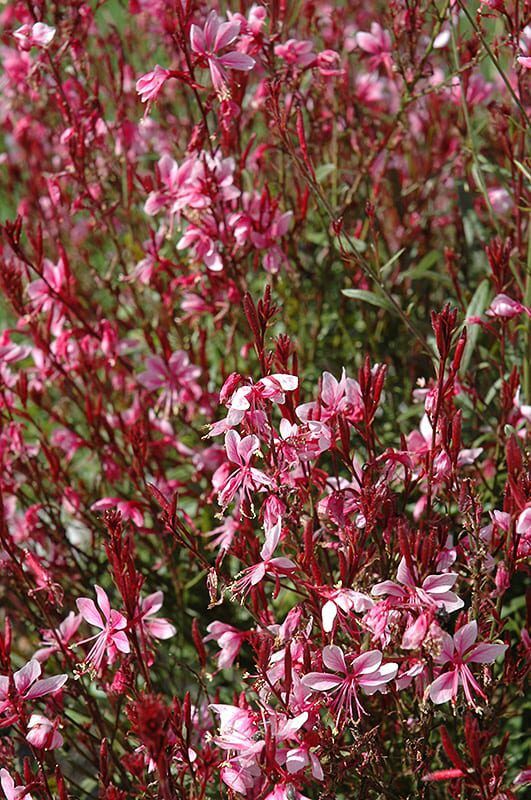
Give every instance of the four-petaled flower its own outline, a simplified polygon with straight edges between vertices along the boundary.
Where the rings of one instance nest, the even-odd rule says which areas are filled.
[[[37,699],[49,694],[53,694],[60,690],[69,677],[65,674],[40,679],[41,671],[41,664],[36,659],[32,659],[20,669],[13,673],[14,697],[10,688],[10,681],[8,676],[0,675],[0,714],[11,710],[13,701],[25,701]]]
[[[100,628],[101,632],[78,643],[83,644],[90,641],[95,641],[85,660],[86,664],[98,670],[107,651],[112,660],[117,650],[123,653],[130,653],[130,645],[126,634],[124,630],[127,626],[127,620],[121,613],[111,608],[107,594],[100,586],[96,585],[95,589],[99,608],[102,614],[97,608],[93,600],[89,598],[79,598],[76,602],[79,611],[85,621],[94,626]]]
[[[163,591],[158,591],[144,598],[140,603],[138,619],[138,624],[147,636],[162,640],[170,638],[176,634],[176,628],[165,618],[154,618],[154,614],[158,612],[162,606],[163,602]]]
[[[223,486],[218,493],[219,504],[224,508],[232,501],[238,491],[242,493],[242,499],[246,499],[252,510],[251,492],[260,486],[272,486],[273,482],[265,473],[251,466],[252,457],[260,448],[260,441],[256,435],[250,435],[243,438],[234,430],[229,430],[225,437],[225,446],[227,457],[237,468],[227,476]],[[213,476],[213,484],[216,485],[216,476],[220,477],[226,474],[226,465],[221,465]]]
[[[398,583],[388,580],[378,583],[373,588],[371,593],[375,596],[388,595],[397,601],[430,608],[443,608],[450,613],[463,607],[464,603],[451,589],[458,577],[457,573],[450,572],[437,575],[428,575],[421,583],[414,575],[407,565],[405,558],[402,558],[397,569],[397,579]]]
[[[32,25],[26,23],[16,30],[13,34],[18,43],[20,49],[26,51],[30,50],[34,46],[45,50],[49,46],[55,35],[56,29],[41,22],[37,22]]]
[[[371,598],[364,594],[347,588],[338,588],[330,589],[325,587],[319,590],[319,594],[327,599],[322,608],[322,618],[323,630],[328,633],[333,630],[335,619],[339,612],[340,616],[347,615],[352,611],[360,613],[373,607],[374,603]]]
[[[224,89],[227,79],[227,69],[234,70],[249,71],[254,67],[255,63],[254,59],[243,53],[234,50],[219,56],[219,52],[233,43],[239,34],[241,25],[240,21],[235,19],[228,22],[221,22],[216,12],[211,11],[202,29],[193,23],[190,32],[191,49],[208,64],[214,88],[219,92]]]
[[[261,582],[267,573],[276,576],[280,574],[292,572],[296,567],[295,563],[291,559],[284,557],[273,557],[273,554],[279,542],[282,528],[282,521],[280,516],[277,521],[267,532],[265,542],[260,552],[262,560],[258,563],[249,567],[242,572],[238,580],[234,583],[233,590],[233,594],[243,596],[254,586]]]
[[[366,713],[361,704],[358,695],[360,690],[369,695],[386,690],[386,685],[396,677],[398,665],[392,662],[382,663],[382,653],[377,650],[367,651],[355,657],[350,656],[346,658],[342,650],[336,644],[324,647],[322,656],[325,667],[337,674],[318,672],[309,673],[302,678],[303,685],[316,691],[325,692],[336,695],[330,707],[335,714],[338,726],[350,720],[359,721],[361,715]]]
[[[443,640],[442,650],[435,660],[442,665],[450,662],[452,668],[442,674],[432,682],[429,688],[429,695],[434,704],[442,704],[456,697],[460,685],[462,684],[467,701],[471,706],[475,707],[473,691],[486,701],[487,697],[473,676],[468,664],[472,663],[489,664],[505,653],[508,645],[491,643],[476,643],[478,632],[477,622],[473,621],[460,628],[452,638],[448,633],[442,632]]]
[[[179,350],[172,353],[167,361],[158,356],[149,357],[146,361],[146,370],[138,376],[138,381],[149,391],[163,390],[160,397],[159,405],[164,405],[165,413],[167,417],[173,407],[196,400],[201,396],[201,388],[196,382],[201,374],[201,369],[191,363],[188,355],[185,351]]]

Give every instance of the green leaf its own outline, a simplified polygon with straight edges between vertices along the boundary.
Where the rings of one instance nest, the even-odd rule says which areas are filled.
[[[514,159],[514,163],[526,178],[527,180],[531,182],[531,174],[523,164],[518,161],[518,160]]]
[[[393,305],[385,296],[379,295],[367,290],[347,289],[342,290],[342,294],[347,297],[352,299],[356,299],[384,309],[392,313],[396,313],[396,310]]]
[[[488,306],[490,293],[490,285],[488,280],[484,279],[478,286],[467,308],[464,325],[466,325],[466,320],[471,317],[480,316]],[[461,377],[467,370],[481,330],[480,325],[469,325],[467,329],[468,336],[460,368]]]
[[[393,255],[380,269],[380,273],[383,279],[388,277],[391,271],[391,268],[404,252],[406,248],[401,248],[398,252]]]
[[[422,258],[418,264],[401,273],[401,280],[406,277],[412,280],[416,280],[424,276],[437,262],[441,257],[441,252],[434,250],[428,253]]]
[[[332,163],[326,163],[317,167],[315,173],[316,179],[319,183],[325,180],[330,174],[334,172],[336,166]]]
[[[339,252],[349,253],[353,252],[362,253],[367,249],[367,245],[364,241],[351,236],[348,241],[343,237],[335,237],[334,242],[336,247]]]

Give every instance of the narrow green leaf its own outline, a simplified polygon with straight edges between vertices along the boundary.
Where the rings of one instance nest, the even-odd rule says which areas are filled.
[[[434,250],[428,253],[422,258],[418,264],[401,273],[401,280],[406,277],[412,280],[416,280],[424,276],[430,269],[441,257],[441,252]]]
[[[384,309],[392,313],[396,313],[396,310],[390,301],[385,297],[366,290],[346,289],[342,290],[342,294],[351,299],[356,299]]]
[[[464,323],[466,326],[466,320],[471,317],[481,316],[489,304],[490,288],[489,280],[484,279],[478,286],[473,296],[467,309]],[[480,333],[480,326],[473,324],[467,326],[467,340],[460,368],[460,375],[463,375],[467,370]]]
[[[315,174],[316,178],[319,183],[325,180],[329,175],[333,173],[335,169],[335,165],[332,163],[326,163],[317,167]]]
[[[525,166],[521,163],[518,160],[514,159],[514,163],[526,178],[527,180],[531,182],[531,174]]]
[[[391,268],[404,252],[406,248],[401,248],[398,252],[393,255],[380,269],[380,273],[383,279],[388,277],[391,271]]]

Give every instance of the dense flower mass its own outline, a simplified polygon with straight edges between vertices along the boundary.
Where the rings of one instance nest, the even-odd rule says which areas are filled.
[[[531,650],[526,589],[531,551],[531,274],[529,153],[531,24],[526,0],[311,0],[226,3],[202,0],[7,0],[0,4],[0,742],[0,796],[10,800],[518,800],[530,785],[525,696]]]

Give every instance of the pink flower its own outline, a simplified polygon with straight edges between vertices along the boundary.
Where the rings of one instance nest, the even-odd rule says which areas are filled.
[[[282,521],[280,516],[277,521],[267,532],[265,542],[260,552],[262,561],[246,569],[241,573],[241,577],[234,583],[233,590],[234,594],[244,596],[254,586],[261,582],[267,573],[275,576],[291,572],[297,567],[291,559],[284,557],[273,557],[273,554],[279,542],[282,528]]]
[[[376,596],[388,595],[401,602],[427,607],[438,608],[443,608],[450,613],[463,607],[464,603],[454,592],[450,591],[458,576],[457,573],[448,572],[437,575],[428,575],[419,586],[419,580],[411,572],[407,566],[406,559],[402,558],[397,570],[397,579],[398,583],[388,580],[378,583],[372,588],[372,594]]]
[[[275,46],[275,55],[285,61],[287,64],[296,66],[302,69],[307,68],[315,62],[317,57],[313,49],[313,41],[301,41],[294,39],[290,39],[283,43],[279,44]]]
[[[67,284],[67,275],[66,266],[62,258],[55,264],[47,259],[43,259],[42,277],[31,282],[26,289],[31,300],[31,306],[36,312],[48,314],[52,321],[51,331],[57,336],[61,331],[64,314],[64,305],[61,300],[61,296]]]
[[[159,591],[145,597],[140,604],[138,623],[147,635],[147,636],[162,640],[170,638],[176,634],[176,628],[165,618],[153,618],[153,615],[159,611],[163,603],[163,592]]]
[[[299,425],[290,423],[288,419],[283,418],[279,424],[280,445],[279,449],[287,462],[296,463],[297,460],[306,461],[317,458],[319,454],[330,448],[332,444],[332,435],[328,426],[318,421],[313,422],[310,420],[307,424]]]
[[[204,535],[213,539],[208,545],[209,549],[219,549],[219,558],[221,559],[227,550],[229,550],[236,534],[239,528],[238,522],[231,517],[228,517],[223,520],[221,524]]]
[[[304,404],[297,407],[297,415],[301,421],[319,420],[325,422],[342,413],[348,420],[356,420],[361,410],[361,398],[359,385],[357,381],[346,376],[344,368],[339,381],[330,373],[325,371],[322,376],[319,401]]]
[[[523,313],[527,313],[527,316],[531,317],[531,310],[519,302],[502,293],[497,295],[492,301],[490,306],[485,313],[489,316],[497,317],[505,319],[511,319]]]
[[[285,404],[286,392],[296,390],[298,386],[298,377],[287,374],[273,374],[260,379],[256,384],[248,384],[237,389],[229,402],[229,408],[239,411],[246,411],[250,409],[251,405],[260,404],[264,399],[279,404]]]
[[[287,234],[293,215],[291,211],[281,213],[275,201],[266,193],[253,192],[242,194],[242,210],[237,211],[228,218],[229,225],[239,246],[249,245],[255,249],[263,251],[262,264],[265,270],[271,273],[277,273],[286,257],[279,244],[281,238]]]
[[[401,647],[404,649],[418,649],[425,639],[428,629],[430,620],[428,614],[424,613],[421,613],[416,620],[409,614],[407,615],[406,628],[401,643]]]
[[[526,785],[531,783],[531,768],[527,768],[520,772],[515,778],[512,784],[516,786]]]
[[[51,750],[63,746],[63,738],[57,730],[60,721],[51,722],[46,716],[38,714],[32,714],[28,723],[28,732],[25,739],[32,745],[38,749],[42,749]]]
[[[526,25],[519,40],[519,44],[522,54],[517,57],[517,62],[525,69],[531,69],[531,25]]]
[[[478,632],[477,622],[473,621],[458,629],[453,638],[448,634],[442,631],[443,641],[442,652],[435,660],[440,664],[445,664],[449,662],[453,668],[443,673],[433,681],[429,688],[429,695],[434,704],[441,704],[457,697],[458,687],[462,684],[467,701],[470,705],[475,706],[472,694],[474,692],[486,700],[486,696],[471,673],[468,663],[490,664],[506,652],[507,645],[502,644],[476,643]]]
[[[356,657],[349,656],[347,661],[341,649],[334,645],[328,645],[323,650],[323,663],[330,671],[340,674],[334,676],[330,672],[326,673],[313,672],[306,675],[302,678],[303,685],[316,691],[326,692],[336,696],[330,706],[336,715],[338,726],[342,717],[346,716],[345,722],[349,720],[358,721],[361,715],[366,713],[360,703],[358,696],[359,689],[369,695],[386,690],[386,684],[395,678],[398,670],[398,664],[390,662],[382,664],[382,653],[377,650],[365,652]]]
[[[240,424],[249,411],[253,412],[264,407],[266,400],[278,404],[284,404],[286,400],[286,393],[294,391],[298,388],[298,377],[287,374],[273,374],[260,379],[256,384],[249,383],[238,388],[231,392],[232,388],[242,380],[241,376],[233,373],[225,382],[220,393],[220,401],[225,402],[229,410],[227,417],[211,427],[210,435],[214,436],[230,428]],[[227,400],[229,394],[233,395]]]
[[[157,174],[162,188],[149,194],[144,207],[145,212],[150,216],[154,215],[170,203],[170,213],[177,213],[188,205],[195,208],[197,204],[192,201],[191,185],[193,186],[199,162],[195,157],[185,159],[180,166],[176,161],[167,154],[160,158],[157,167]],[[201,200],[201,207],[205,202]]]
[[[171,75],[171,71],[162,67],[157,64],[152,71],[145,74],[138,79],[136,83],[136,90],[139,95],[142,102],[150,101],[157,98],[165,83]]]
[[[392,63],[392,58],[391,54],[392,48],[392,43],[390,34],[381,27],[377,22],[372,22],[370,32],[358,32],[355,37],[357,45],[365,52],[370,54],[369,64],[372,70],[377,69],[380,64],[385,67],[388,73],[391,73]]]
[[[232,667],[247,636],[247,634],[228,624],[218,621],[214,621],[207,627],[208,635],[204,638],[203,642],[215,641],[221,649],[217,656],[218,669],[227,669]]]
[[[285,783],[283,784],[277,784],[273,790],[265,798],[265,800],[310,800],[307,796],[303,795],[290,783]]]
[[[332,50],[328,49],[319,53],[317,56],[316,64],[319,71],[323,76],[328,77],[340,76],[345,74],[345,70],[340,67],[341,59],[340,54]]]
[[[487,190],[487,195],[493,210],[496,214],[506,214],[513,208],[513,203],[507,190],[502,187],[493,187]]]
[[[160,398],[160,403],[165,405],[165,413],[169,414],[172,407],[199,399],[201,395],[201,388],[196,382],[201,374],[201,369],[191,363],[188,355],[185,351],[179,350],[172,353],[168,361],[158,356],[149,357],[146,362],[147,369],[138,376],[138,381],[150,391],[162,390]]]
[[[219,52],[233,43],[239,34],[241,25],[240,20],[233,20],[229,22],[221,22],[216,12],[212,10],[209,15],[202,29],[195,24],[191,25],[190,36],[191,46],[193,51],[208,63],[214,88],[220,93],[224,88],[227,80],[227,69],[233,70],[250,71],[255,65],[254,59],[243,53],[236,51],[231,51],[220,56]]]
[[[124,500],[118,497],[104,497],[92,504],[91,511],[104,511],[110,508],[116,508],[121,515],[124,521],[130,520],[139,527],[143,525],[144,520],[143,513],[137,502]]]
[[[531,505],[522,511],[519,516],[516,525],[516,533],[520,535],[524,535],[531,534]]]
[[[23,786],[15,786],[14,781],[6,769],[0,769],[0,784],[7,800],[33,800],[32,796],[27,788]]]
[[[95,640],[93,645],[85,660],[86,664],[91,666],[95,669],[99,669],[106,652],[113,658],[118,650],[123,653],[130,653],[130,645],[126,634],[124,630],[127,626],[127,620],[121,613],[111,608],[107,594],[100,586],[95,585],[98,605],[102,613],[101,615],[93,600],[88,598],[79,598],[76,602],[79,611],[85,621],[94,626],[101,629],[101,633],[77,643],[82,644]]]
[[[224,486],[218,492],[218,501],[223,509],[228,505],[239,490],[252,510],[253,506],[250,493],[260,486],[272,486],[273,482],[265,473],[251,466],[253,454],[259,451],[260,443],[257,436],[253,435],[246,436],[242,439],[236,431],[231,430],[226,433],[225,440],[225,447],[228,459],[237,467],[226,479]],[[218,474],[226,465],[222,465],[213,476],[214,483]]]
[[[521,557],[526,558],[531,552],[531,505],[521,512],[516,523],[516,533],[519,537],[517,554],[519,558]]]
[[[324,773],[318,758],[314,753],[310,751],[307,745],[290,749],[286,755],[286,768],[289,774],[295,774],[309,766],[311,767],[311,774],[316,780],[321,781],[324,779]]]
[[[12,675],[16,694],[14,699],[10,695],[10,682],[8,676],[0,676],[0,714],[10,708],[12,699],[24,701],[37,699],[49,694],[54,694],[61,689],[68,679],[67,675],[63,674],[39,680],[41,673],[41,665],[37,660],[32,659]]]
[[[11,364],[24,359],[30,355],[32,351],[31,347],[18,344],[12,342],[8,331],[0,332],[0,361],[6,364]]]
[[[34,658],[40,662],[44,662],[53,654],[61,651],[61,644],[66,648],[73,637],[76,633],[82,620],[81,615],[76,615],[72,610],[64,620],[63,620],[55,631],[49,630],[43,630],[43,636],[42,647],[34,653]]]
[[[44,49],[48,47],[55,35],[56,29],[41,22],[37,22],[32,26],[28,24],[24,24],[13,33],[14,38],[17,40],[19,48],[23,50],[29,50],[34,46]]]
[[[338,613],[346,615],[352,611],[359,612],[365,611],[373,607],[374,603],[370,598],[362,593],[349,589],[326,589],[319,589],[319,594],[328,598],[322,608],[322,620],[323,630],[328,633],[333,630],[335,620]]]
[[[256,739],[258,728],[253,715],[249,710],[225,704],[213,704],[208,707],[220,716],[219,734],[213,738],[217,746],[224,750],[235,751],[238,755],[230,759],[221,770],[221,777],[223,781],[229,788],[242,794],[246,794],[248,790],[253,788],[256,780],[260,775],[257,760],[265,745],[265,741],[261,739]]]

